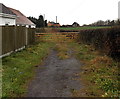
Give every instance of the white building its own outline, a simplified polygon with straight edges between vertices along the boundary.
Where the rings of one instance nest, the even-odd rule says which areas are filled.
[[[4,4],[0,3],[0,26],[10,25],[23,26],[33,28],[37,27],[36,26],[36,25],[32,22],[23,14],[18,10],[11,8],[5,6]]]
[[[32,28],[35,28],[37,26],[32,22],[23,14],[18,10],[11,8],[9,8],[11,11],[17,15],[16,21],[16,25],[19,26],[24,26]]]
[[[0,26],[9,25],[16,25],[16,16],[17,18],[16,14],[15,14],[4,5],[0,3]]]

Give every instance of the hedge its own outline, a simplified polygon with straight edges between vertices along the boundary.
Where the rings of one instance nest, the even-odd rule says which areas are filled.
[[[98,29],[94,29],[82,30],[80,31],[78,37],[78,41],[81,42],[92,45],[97,49],[101,51],[102,51],[108,55],[112,56],[114,58],[120,58],[120,27],[112,27],[110,28]]]

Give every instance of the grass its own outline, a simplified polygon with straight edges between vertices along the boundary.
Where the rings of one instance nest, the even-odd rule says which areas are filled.
[[[83,63],[84,63],[84,66],[82,66],[82,72],[80,73],[81,79],[85,85],[85,86],[82,90],[75,94],[75,96],[81,96],[80,92],[84,92],[87,93],[83,96],[98,97],[118,97],[119,89],[118,84],[119,86],[118,75],[118,70],[119,62],[114,61],[113,59],[105,55],[103,55],[99,52],[95,50],[92,46],[83,44],[78,44],[76,43],[71,45],[72,46],[74,46],[74,50],[78,59]]]
[[[61,59],[66,59],[70,57],[69,52],[68,54],[69,49],[67,44],[65,43],[57,43],[54,49],[59,53],[57,54],[60,60]]]
[[[34,71],[36,67],[35,68],[36,64],[38,67],[42,62],[46,55],[48,54],[49,50],[49,49],[52,45],[52,43],[46,43],[48,42],[44,43],[46,42],[42,43],[41,41],[41,43],[33,45],[19,52],[13,54],[9,56],[2,59],[3,63],[3,78],[2,85],[3,89],[2,93],[3,97],[20,97],[26,93],[26,88],[27,90],[26,86],[29,81],[33,76],[35,72],[36,71]]]
[[[74,40],[68,38],[68,37],[65,36],[67,35],[63,35],[60,33],[44,33],[44,35],[40,37],[42,38],[39,40],[47,42],[51,42],[55,44],[55,46],[54,50],[55,50],[59,53],[57,54],[59,58],[60,59],[66,59],[70,57],[69,52],[68,54],[69,49],[68,44]]]
[[[55,43],[61,43],[72,42],[71,38],[70,40],[68,36],[67,38],[66,35],[62,35],[61,33],[44,33],[40,38],[39,36],[40,39],[38,41],[50,42]]]
[[[91,29],[95,29],[106,28],[110,28],[110,26],[100,26],[94,27],[96,26],[92,27],[94,26],[88,26],[84,27],[61,27],[57,29],[66,30],[82,30]]]

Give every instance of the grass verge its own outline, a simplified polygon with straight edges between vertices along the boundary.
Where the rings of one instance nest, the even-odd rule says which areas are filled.
[[[44,43],[46,42],[42,43],[41,43],[33,45],[19,52],[12,54],[9,56],[2,59],[3,65],[2,63],[3,67],[3,75],[2,79],[3,77],[2,86],[3,88],[2,93],[2,97],[19,97],[23,96],[26,92],[27,90],[26,85],[33,76],[35,72],[36,71],[34,71],[36,67],[34,66],[39,65],[40,65],[45,57],[48,53],[49,52],[49,48],[52,47],[52,43],[46,43],[48,42]]]
[[[85,92],[86,93],[82,96],[94,97],[119,97],[119,89],[118,72],[119,72],[118,70],[119,62],[114,61],[113,59],[105,55],[101,55],[101,53],[95,50],[92,46],[88,45],[74,43],[70,45],[74,47],[74,50],[78,59],[80,59],[80,61],[84,63],[84,66],[82,66],[82,72],[80,74],[81,78],[80,78],[85,86],[83,89],[77,92],[76,92],[75,96],[78,97],[80,96],[81,98],[81,92]]]

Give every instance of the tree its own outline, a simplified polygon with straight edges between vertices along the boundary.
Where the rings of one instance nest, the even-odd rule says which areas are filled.
[[[119,19],[117,20],[116,21],[116,25],[120,25],[120,19]]]
[[[38,19],[37,19],[34,17],[29,16],[28,19],[34,23],[35,24],[36,24]]]
[[[111,26],[114,26],[115,25],[115,21],[113,19],[111,22]]]
[[[36,23],[36,27],[38,28],[46,26],[45,25],[44,19],[42,15],[40,15]]]
[[[45,20],[45,27],[47,27],[47,20]]]

